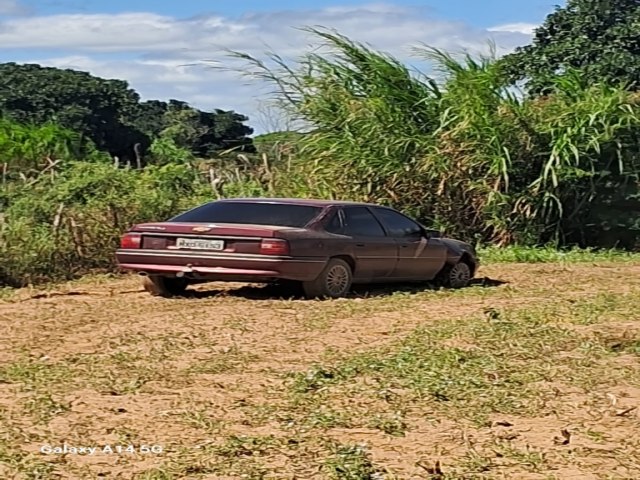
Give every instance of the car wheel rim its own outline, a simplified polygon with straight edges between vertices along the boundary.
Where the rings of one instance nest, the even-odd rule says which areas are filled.
[[[327,273],[326,282],[326,286],[329,293],[333,295],[339,295],[344,293],[348,286],[349,274],[347,270],[343,266],[337,265],[330,269]]]
[[[470,272],[468,268],[465,264],[458,264],[452,269],[451,274],[451,278],[452,284],[457,285],[463,285],[467,283],[470,279]]]

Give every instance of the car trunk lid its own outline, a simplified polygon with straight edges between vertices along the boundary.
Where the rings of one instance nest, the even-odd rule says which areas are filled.
[[[283,231],[300,230],[288,227],[266,225],[232,224],[186,223],[162,222],[160,223],[148,223],[136,225],[131,231],[142,234],[141,248],[159,250],[183,250],[216,251],[223,253],[259,254],[265,251],[261,248],[264,239],[284,238]]]

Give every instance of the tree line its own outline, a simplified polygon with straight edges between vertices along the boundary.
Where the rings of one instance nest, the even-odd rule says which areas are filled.
[[[254,152],[251,137],[254,130],[245,124],[249,118],[236,112],[217,109],[208,112],[192,107],[185,102],[173,99],[168,101],[150,100],[141,102],[140,95],[123,80],[105,79],[94,76],[86,72],[27,64],[5,63],[0,65],[0,114],[4,119],[23,124],[39,126],[50,123],[68,130],[91,142],[98,149],[125,162],[142,162],[154,141],[161,139],[200,157],[209,157],[222,150],[233,149],[246,152]]]

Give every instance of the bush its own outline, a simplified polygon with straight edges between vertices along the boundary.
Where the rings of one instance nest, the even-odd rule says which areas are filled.
[[[199,179],[195,170],[188,165],[168,165],[137,170],[114,168],[110,165],[74,162],[53,181],[39,183],[35,188],[25,187],[13,193],[14,199],[4,213],[4,226],[0,236],[0,284],[19,285],[47,280],[71,278],[95,269],[114,269],[114,251],[123,232],[135,223],[164,219],[211,198],[210,189]]]

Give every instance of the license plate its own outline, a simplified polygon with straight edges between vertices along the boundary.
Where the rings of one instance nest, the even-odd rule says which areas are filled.
[[[207,250],[212,250],[219,251],[224,249],[224,242],[220,240],[191,239],[185,238],[178,238],[176,242],[176,248],[192,249]]]

